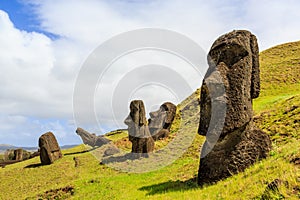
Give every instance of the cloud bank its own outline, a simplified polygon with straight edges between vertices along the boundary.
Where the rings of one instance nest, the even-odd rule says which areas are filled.
[[[23,146],[35,146],[40,135],[47,131],[53,131],[57,136],[60,144],[81,143],[80,139],[75,134],[76,125],[73,119],[72,99],[75,81],[82,65],[95,48],[105,41],[118,34],[135,29],[144,28],[160,28],[172,30],[187,36],[196,42],[207,52],[215,39],[220,35],[233,29],[248,29],[257,35],[261,51],[262,50],[281,43],[299,40],[300,30],[300,2],[295,0],[260,1],[256,0],[240,1],[198,1],[194,0],[138,1],[133,0],[127,1],[106,1],[88,0],[84,1],[70,0],[51,0],[39,1],[32,0],[23,2],[24,5],[32,10],[32,14],[40,23],[39,28],[41,32],[32,32],[17,29],[9,18],[9,13],[0,10],[0,105],[0,143],[8,143]],[[111,110],[107,107],[101,108],[101,101],[106,102],[105,93],[109,94],[110,87],[116,87],[118,83],[127,72],[142,65],[153,64],[162,64],[179,69],[185,69],[189,67],[174,57],[158,52],[141,52],[122,58],[115,63],[108,77],[106,89],[95,91],[95,99],[97,100],[96,113],[102,123],[100,128],[92,131],[100,134],[115,128],[120,128],[122,117],[127,115],[128,110],[124,110],[117,116],[120,126],[115,126],[110,118]],[[143,98],[146,103],[147,112],[158,107],[163,99],[180,102],[172,93],[156,85],[139,90],[132,94],[131,98]],[[202,80],[198,77],[192,77],[192,72],[187,70],[185,75],[187,80],[191,75],[189,83],[193,90],[200,86]],[[56,35],[55,39],[49,35]],[[158,98],[161,93],[166,94]]]

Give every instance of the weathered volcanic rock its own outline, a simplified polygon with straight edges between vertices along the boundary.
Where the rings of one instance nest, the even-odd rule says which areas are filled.
[[[139,154],[137,157],[141,156],[142,152],[146,155],[154,150],[154,141],[150,134],[145,115],[145,109],[143,101],[139,100],[133,100],[130,104],[130,111],[129,116],[125,119],[124,123],[128,126],[129,139],[132,143],[132,153],[136,153]]]
[[[7,161],[22,161],[30,158],[31,154],[31,153],[25,150],[21,149],[9,149],[8,151],[7,149],[4,155],[4,160]]]
[[[16,149],[15,151],[14,149],[14,153],[15,157],[14,160],[20,161],[23,160],[23,149]]]
[[[201,185],[205,183],[212,183],[244,170],[258,160],[266,157],[271,148],[271,142],[269,136],[254,126],[252,122],[253,116],[252,103],[252,99],[258,98],[260,90],[259,65],[258,45],[256,37],[248,31],[241,30],[237,30],[224,35],[217,39],[212,46],[208,56],[208,60],[209,68],[204,78],[201,89],[200,114],[199,134],[206,136],[206,140],[202,148],[198,178],[198,183]]]
[[[100,147],[103,145],[110,143],[111,141],[103,136],[98,136],[94,134],[92,134],[85,130],[81,128],[77,128],[76,132],[81,138],[84,143],[85,144],[86,144],[93,147],[97,146]]]
[[[176,114],[176,105],[170,102],[164,102],[157,111],[151,112],[150,111],[149,128],[150,132],[152,136],[155,141],[161,138],[163,138],[168,137],[171,126]]]
[[[52,132],[48,132],[39,137],[39,143],[40,159],[42,164],[45,165],[51,164],[56,160],[57,160],[62,157],[62,154],[60,148],[56,139],[53,133]]]

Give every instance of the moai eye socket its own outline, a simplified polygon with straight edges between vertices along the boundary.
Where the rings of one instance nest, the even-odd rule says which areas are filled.
[[[212,50],[211,51],[209,54],[210,58],[214,58],[211,60],[213,61],[215,65],[217,65],[221,62],[223,62],[229,67],[233,65],[245,57],[249,54],[247,50],[242,46],[235,43],[231,43],[227,44],[225,43],[221,43],[223,44],[219,45]]]

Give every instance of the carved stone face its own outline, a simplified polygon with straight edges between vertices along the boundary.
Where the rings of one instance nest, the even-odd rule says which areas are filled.
[[[210,121],[212,109],[211,107],[212,103],[217,101],[220,99],[226,99],[226,115],[223,129],[223,133],[230,132],[247,124],[252,118],[253,113],[252,108],[252,99],[258,97],[260,85],[259,74],[258,47],[256,37],[249,32],[250,31],[234,31],[224,35],[217,39],[212,46],[208,56],[208,60],[209,68],[206,74],[201,88],[200,119],[199,134],[206,135]],[[218,89],[221,83],[225,89],[225,93],[218,93]],[[218,74],[220,80],[216,79],[216,74]]]
[[[128,127],[128,131],[130,136],[137,137],[144,137],[145,132],[143,127],[148,125],[147,124],[147,123],[145,115],[145,109],[143,101],[139,100],[135,100],[130,103],[130,112],[128,116],[124,121],[124,122]]]
[[[91,134],[83,129],[81,128],[77,128],[76,132],[81,138],[84,144],[87,144],[91,146],[95,144],[94,143],[96,136],[95,134]]]
[[[159,106],[161,107],[156,111],[150,112],[149,127],[150,128],[162,129],[165,123],[165,120],[167,116],[167,112],[163,106]]]
[[[148,153],[153,151],[154,149],[154,141],[150,134],[145,115],[145,108],[142,100],[135,100],[130,103],[130,112],[128,116],[124,121],[125,124],[128,125],[129,141],[133,142],[132,143],[132,153],[138,153],[138,157],[141,156],[141,153]]]
[[[129,116],[125,119],[124,123],[127,125],[131,125],[133,123],[138,124],[136,125],[142,126],[147,124],[145,116],[145,109],[143,101],[139,100],[135,100],[130,103],[130,111]]]
[[[169,102],[165,102],[167,103],[162,104],[158,110],[153,112],[150,112],[149,127],[151,129],[159,129],[159,130],[164,128],[169,130],[173,121],[175,117],[176,111],[176,106],[173,104]]]

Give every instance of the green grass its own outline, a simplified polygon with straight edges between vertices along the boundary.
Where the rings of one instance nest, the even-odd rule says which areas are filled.
[[[74,187],[74,194],[66,195],[65,198],[76,199],[249,199],[257,197],[263,194],[267,184],[278,178],[289,183],[288,186],[283,185],[279,188],[281,194],[290,199],[297,199],[300,194],[295,188],[300,185],[297,181],[300,175],[300,168],[288,162],[297,154],[297,149],[290,148],[291,146],[298,147],[300,146],[299,140],[292,139],[288,144],[279,147],[275,145],[270,157],[258,163],[244,172],[220,182],[215,185],[202,188],[198,188],[193,178],[196,176],[198,167],[198,146],[201,136],[197,136],[189,151],[195,153],[188,153],[169,166],[154,172],[135,174],[119,172],[100,164],[90,153],[80,153],[73,155],[66,155],[60,160],[49,166],[40,166],[33,168],[23,168],[38,163],[40,159],[36,158],[12,165],[0,170],[0,176],[2,181],[0,189],[0,199],[35,199],[38,195],[50,190],[70,186]],[[85,149],[83,145],[64,152],[64,153],[79,152]],[[77,156],[80,162],[79,168],[74,166],[73,156]]]
[[[284,98],[280,101],[276,101],[270,108],[260,113],[261,114],[255,118],[257,125],[271,136],[273,141],[278,142],[289,140],[291,138],[295,138],[300,139],[300,134],[299,136],[300,128],[300,94],[293,96],[288,96]]]
[[[172,140],[178,138],[182,139],[182,143],[186,142],[185,139],[195,138],[188,149],[179,159],[167,166],[151,172],[137,174],[121,172],[100,164],[98,160],[89,152],[83,152],[87,148],[83,145],[63,151],[64,157],[49,166],[39,166],[39,158],[35,158],[1,168],[0,169],[0,199],[58,199],[231,199],[261,199],[264,194],[273,195],[271,199],[279,199],[283,196],[287,199],[300,199],[300,167],[291,162],[294,158],[300,158],[299,148],[300,144],[299,132],[300,116],[300,93],[299,89],[300,63],[300,42],[282,45],[272,48],[261,53],[261,82],[262,88],[260,97],[254,101],[255,123],[272,137],[273,149],[268,158],[259,162],[242,173],[233,176],[214,185],[201,188],[197,186],[195,180],[199,164],[199,157],[200,147],[205,138],[196,134],[199,120],[199,89],[178,106],[176,118],[172,127],[170,138],[158,141],[155,145],[157,149],[165,147]],[[110,132],[106,137],[112,140],[120,148],[127,151],[132,147],[127,138],[127,132],[123,130]],[[278,191],[271,194],[265,192],[267,185],[276,179],[280,179],[284,184],[280,185]],[[74,155],[79,159],[79,166],[75,168]],[[70,192],[64,192],[63,188],[75,188]]]
[[[269,49],[264,51],[260,53],[260,60],[261,68],[260,66],[261,76],[261,90],[260,97],[254,100],[254,110],[258,113],[264,110],[269,109],[277,102],[288,98],[294,95],[300,94],[300,40],[299,42],[295,42],[283,44]]]

